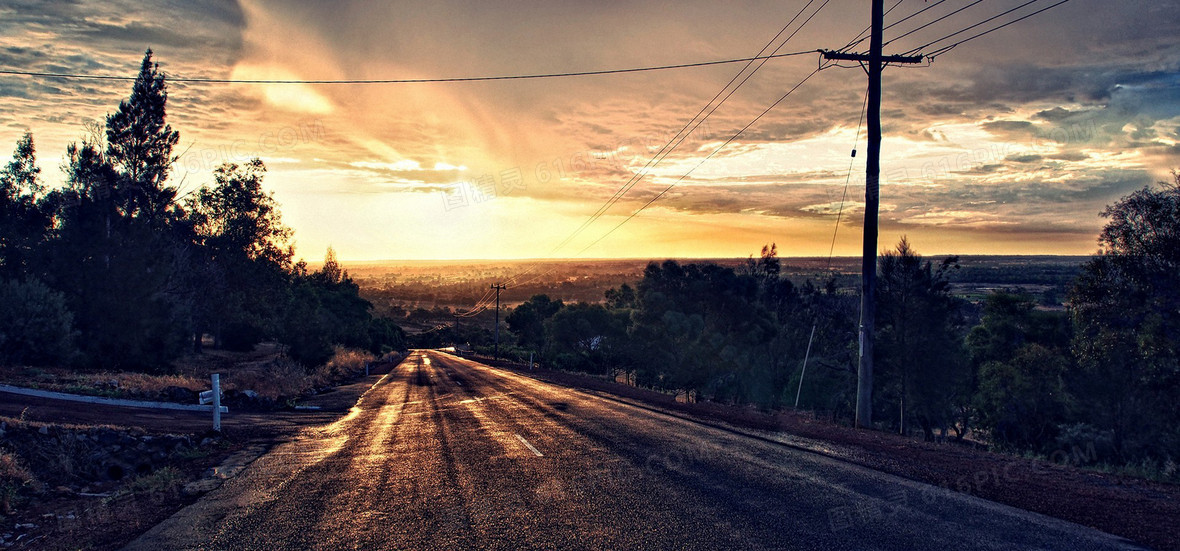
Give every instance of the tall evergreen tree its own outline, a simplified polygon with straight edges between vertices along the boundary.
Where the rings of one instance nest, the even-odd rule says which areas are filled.
[[[934,427],[946,427],[953,414],[952,404],[956,400],[966,400],[967,365],[960,335],[962,321],[956,299],[950,295],[948,275],[958,264],[958,257],[948,257],[936,268],[913,250],[904,236],[895,251],[887,252],[879,261],[880,277],[877,291],[878,335],[875,351],[880,374],[878,379],[886,392],[878,394],[887,405],[884,418],[893,417],[900,432],[906,433],[911,415],[919,422],[927,439],[934,439]]]
[[[177,188],[166,185],[168,174],[177,157],[172,155],[172,150],[179,140],[179,132],[173,131],[166,121],[167,86],[157,64],[152,62],[152,51],[148,48],[143,59],[140,71],[128,100],[122,101],[117,112],[106,118],[106,158],[121,176],[118,187],[123,214],[145,219],[154,225],[164,222],[169,210],[175,206]]]
[[[46,238],[52,221],[40,176],[40,168],[36,166],[35,148],[32,135],[27,133],[18,141],[12,160],[0,172],[0,278],[19,279],[27,276],[35,251]]]
[[[148,51],[129,100],[122,102],[118,112],[107,118],[105,147],[100,134],[68,147],[67,187],[60,195],[56,238],[48,249],[47,280],[65,295],[80,332],[79,346],[89,365],[154,370],[166,369],[168,361],[183,350],[192,322],[193,288],[189,279],[192,248],[191,230],[180,218],[173,188],[166,186],[167,173],[174,158],[170,153],[179,136],[165,123],[166,86]]]

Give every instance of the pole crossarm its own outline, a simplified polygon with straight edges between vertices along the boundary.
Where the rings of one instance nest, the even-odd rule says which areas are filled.
[[[872,59],[870,54],[857,54],[826,50],[818,50],[826,60],[842,60],[868,62]],[[896,55],[881,55],[879,59],[883,63],[908,64],[917,64],[921,63],[925,60],[925,56],[919,55],[914,56]]]

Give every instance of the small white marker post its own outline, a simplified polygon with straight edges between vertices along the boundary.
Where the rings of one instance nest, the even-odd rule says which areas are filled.
[[[221,431],[221,416],[220,395],[221,397],[220,387],[219,374],[215,373],[211,375],[212,379],[212,394],[213,416],[213,429],[216,433]]]
[[[529,370],[532,371],[534,368],[533,358],[534,354],[533,352],[530,352]]]

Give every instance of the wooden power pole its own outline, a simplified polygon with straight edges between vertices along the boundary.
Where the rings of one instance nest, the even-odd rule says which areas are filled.
[[[494,359],[498,360],[499,345],[500,339],[500,324],[499,320],[500,312],[500,291],[506,289],[506,286],[501,284],[494,284],[490,287],[496,290],[496,303],[495,326],[495,344]]]
[[[881,97],[881,76],[884,63],[916,64],[922,62],[923,56],[883,56],[883,0],[872,0],[870,50],[868,54],[854,54],[830,51],[821,52],[826,59],[859,61],[862,65],[867,63],[868,83],[867,112],[867,145],[865,207],[862,255],[862,280],[861,317],[859,331],[860,354],[858,372],[857,398],[855,423],[857,427],[870,427],[872,423],[873,343],[875,321],[876,256],[878,230],[881,127],[880,117]]]

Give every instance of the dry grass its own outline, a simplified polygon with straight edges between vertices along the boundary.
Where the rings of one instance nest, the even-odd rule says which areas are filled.
[[[208,381],[188,375],[155,375],[133,372],[82,372],[64,368],[42,368],[6,367],[0,369],[0,379],[5,383],[47,390],[109,397],[132,398],[154,398],[164,389],[170,387],[180,387],[196,391],[208,388]]]
[[[249,366],[240,366],[226,377],[226,381],[232,384],[232,388],[255,391],[261,396],[275,400],[282,400],[292,398],[312,389],[333,385],[363,373],[365,364],[376,359],[374,355],[367,352],[342,348],[337,348],[332,358],[325,364],[309,370],[287,358],[277,358],[259,365]]]
[[[356,350],[337,347],[332,358],[322,366],[316,369],[310,376],[311,386],[320,387],[330,385],[363,373],[365,364],[376,359],[374,355],[365,351]]]
[[[210,388],[209,373],[220,373],[223,391],[253,391],[266,398],[279,402],[297,397],[312,389],[333,385],[363,373],[365,363],[375,360],[375,356],[365,351],[337,348],[332,358],[323,365],[310,369],[288,359],[274,345],[261,345],[253,352],[234,352],[211,350],[182,358],[175,363],[176,374],[159,375],[131,372],[80,372],[64,368],[0,367],[0,382],[46,390],[109,397],[156,400],[165,389],[177,387],[199,392]]]
[[[225,389],[251,390],[266,398],[277,400],[297,396],[308,388],[306,369],[297,363],[285,358],[277,358],[267,362],[243,365],[235,368],[223,376]]]
[[[12,427],[21,428],[37,428],[46,427],[50,429],[61,429],[66,430],[81,431],[98,428],[117,430],[126,430],[130,428],[128,427],[110,424],[79,424],[32,421],[21,418],[17,418],[5,416],[0,416],[0,422]]]
[[[15,456],[4,452],[0,452],[0,513],[7,515],[12,514],[12,504],[22,489],[34,483],[35,479],[30,471],[21,464]]]

